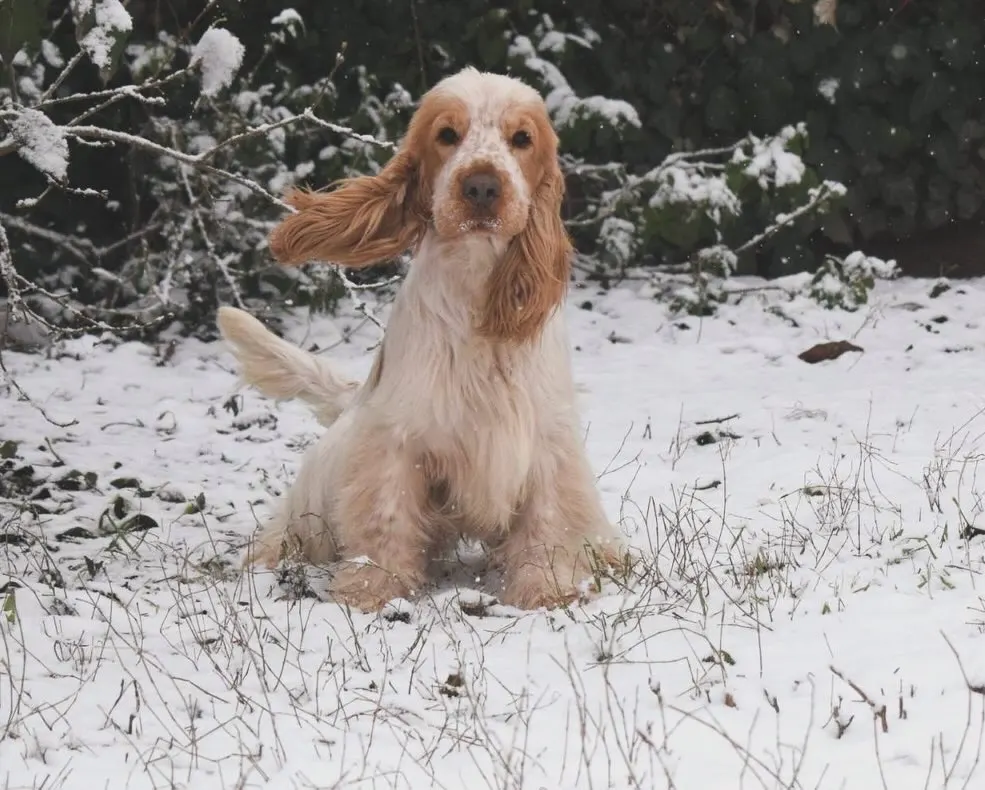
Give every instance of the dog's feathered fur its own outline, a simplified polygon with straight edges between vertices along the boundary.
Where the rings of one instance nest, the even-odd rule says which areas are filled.
[[[571,247],[559,215],[565,186],[557,159],[557,140],[539,94],[517,80],[468,69],[443,81],[424,97],[400,149],[379,175],[351,179],[328,193],[296,193],[290,200],[299,211],[282,222],[271,236],[271,250],[283,264],[318,259],[362,267],[414,247],[414,256],[368,379],[360,384],[339,377],[322,361],[281,340],[241,310],[221,308],[218,323],[241,363],[243,379],[271,397],[305,399],[328,430],[308,453],[278,515],[264,529],[252,550],[252,559],[272,566],[292,552],[318,565],[345,559],[330,583],[335,598],[373,610],[394,597],[412,595],[425,585],[428,561],[464,534],[484,541],[504,572],[503,601],[523,608],[552,605],[572,599],[591,570],[592,557],[616,561],[620,548],[602,507],[582,444],[562,304],[569,275]],[[493,176],[499,188],[490,206],[467,198],[469,179],[476,173]]]

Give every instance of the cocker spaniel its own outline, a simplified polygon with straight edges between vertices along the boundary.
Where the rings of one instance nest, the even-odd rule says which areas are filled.
[[[559,214],[565,187],[557,156],[558,141],[540,94],[517,79],[468,68],[445,79],[424,95],[398,151],[378,175],[348,179],[331,192],[294,191],[287,199],[297,210],[270,234],[271,252],[284,265],[320,260],[362,268],[413,249],[413,257],[367,380],[347,381],[322,360],[278,338],[246,312],[225,306],[219,312],[219,327],[240,362],[243,380],[270,397],[305,399],[328,430],[308,452],[277,516],[261,531],[247,560],[272,567],[289,555],[316,564],[340,563],[329,585],[333,598],[364,610],[377,610],[393,598],[414,596],[426,586],[429,561],[465,536],[481,540],[503,572],[502,602],[522,608],[552,607],[576,599],[600,566],[620,563],[622,549],[603,508],[582,442],[563,309],[573,250]]]

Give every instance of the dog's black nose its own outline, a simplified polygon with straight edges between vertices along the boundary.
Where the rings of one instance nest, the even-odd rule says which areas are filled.
[[[501,183],[497,176],[486,173],[478,173],[466,177],[462,183],[462,190],[463,196],[468,203],[477,208],[487,209],[491,207],[501,195]]]

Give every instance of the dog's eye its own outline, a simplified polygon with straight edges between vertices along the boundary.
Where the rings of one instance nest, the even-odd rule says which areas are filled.
[[[521,130],[514,133],[511,139],[511,145],[516,148],[523,149],[528,148],[532,143],[532,139],[528,132]]]
[[[459,142],[460,138],[457,132],[452,127],[443,127],[438,133],[437,140],[445,145],[454,145]]]

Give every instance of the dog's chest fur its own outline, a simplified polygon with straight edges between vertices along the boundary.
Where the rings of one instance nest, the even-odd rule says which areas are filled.
[[[460,256],[445,250],[430,270],[430,259],[416,261],[396,300],[377,367],[377,378],[371,400],[384,412],[392,430],[420,456],[422,472],[447,493],[449,503],[478,537],[504,529],[523,498],[536,445],[555,428],[555,409],[561,390],[570,379],[560,313],[549,321],[543,337],[524,347],[492,342],[474,332],[475,284],[484,282],[476,267],[488,267],[497,249],[464,245]]]

